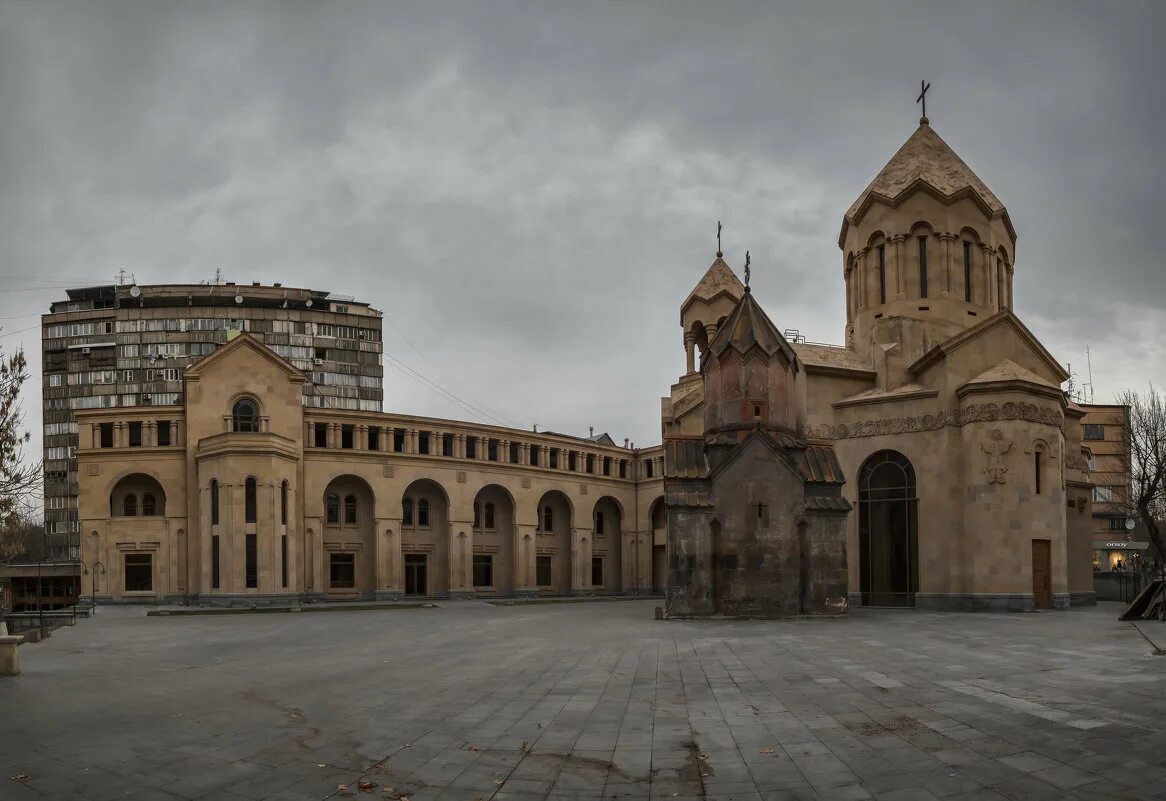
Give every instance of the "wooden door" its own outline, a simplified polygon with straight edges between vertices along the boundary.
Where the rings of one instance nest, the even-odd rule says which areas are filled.
[[[1051,544],[1049,540],[1032,540],[1032,568],[1034,601],[1037,608],[1052,608],[1051,580]]]
[[[405,564],[405,594],[410,595],[427,595],[427,559],[425,554],[406,554],[404,558]]]

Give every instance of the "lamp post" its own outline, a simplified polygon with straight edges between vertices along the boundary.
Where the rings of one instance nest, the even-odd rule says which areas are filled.
[[[73,605],[73,618],[74,626],[76,622],[77,606],[83,594],[82,579],[79,578],[78,583],[76,596]],[[78,559],[78,561],[82,569],[82,576],[89,574],[89,569],[87,564],[84,560]]]
[[[98,560],[93,563],[91,584],[92,598],[92,614],[96,616],[96,589],[97,575],[106,575],[106,567],[102,561]]]

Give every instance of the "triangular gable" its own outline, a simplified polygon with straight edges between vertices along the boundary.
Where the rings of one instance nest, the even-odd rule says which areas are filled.
[[[769,434],[764,432],[759,429],[755,429],[736,445],[726,459],[710,472],[710,479],[715,481],[717,477],[724,473],[742,457],[755,440],[759,440],[774,453],[783,464],[796,476],[801,478],[802,474],[800,466],[794,463],[784,447]],[[793,440],[791,436],[788,441],[793,444]]]
[[[207,369],[212,368],[221,360],[229,358],[231,354],[242,348],[247,348],[262,356],[288,375],[289,380],[302,382],[306,380],[306,374],[250,334],[243,332],[183,371],[183,378],[197,380]]]
[[[908,368],[913,375],[918,376],[925,370],[943,360],[956,351],[999,326],[1008,326],[1026,346],[1037,356],[1061,382],[1068,380],[1069,374],[1014,313],[1006,309],[970,328],[937,345],[913,363]]]
[[[689,306],[699,300],[710,304],[721,296],[727,296],[735,300],[739,299],[744,293],[744,285],[719,253],[716,258],[691,293],[681,305],[682,316]]]
[[[708,347],[710,353],[719,358],[726,349],[731,347],[743,355],[753,347],[760,348],[768,357],[780,352],[796,372],[799,368],[797,354],[754,298],[750,292],[746,291],[719,329],[716,336]]]

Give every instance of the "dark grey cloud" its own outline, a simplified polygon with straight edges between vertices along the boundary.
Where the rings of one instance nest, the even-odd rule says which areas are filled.
[[[124,266],[144,282],[204,279],[220,267],[231,280],[283,281],[356,294],[386,312],[386,350],[435,381],[514,423],[580,432],[590,425],[649,444],[659,437],[658,400],[684,366],[677,307],[711,261],[716,219],[726,220],[726,253],[734,267],[752,250],[757,294],[780,327],[798,327],[813,340],[840,341],[844,314],[837,235],[842,213],[914,128],[918,79],[930,79],[929,114],[935,127],[1006,203],[1018,228],[1017,310],[1060,359],[1082,365],[1088,344],[1102,396],[1153,377],[1165,383],[1166,274],[1153,247],[1164,175],[1166,116],[1155,82],[1166,70],[1160,41],[1166,17],[1161,3],[909,3],[383,3],[71,2],[0,0],[0,274],[7,275],[0,310],[7,333],[28,327],[60,290],[10,290],[103,281]],[[459,417],[461,411],[392,367],[386,369],[387,409]],[[0,339],[36,347],[36,331]]]

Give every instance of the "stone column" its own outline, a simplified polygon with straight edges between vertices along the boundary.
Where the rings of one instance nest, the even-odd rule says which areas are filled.
[[[514,528],[514,534],[515,574],[514,579],[515,595],[522,597],[532,597],[537,595],[536,574],[536,567],[537,537],[535,525],[517,524]]]
[[[364,424],[359,424],[355,427],[354,436],[354,448],[360,450],[368,450],[368,426]]]
[[[156,421],[151,419],[144,422],[142,428],[142,447],[151,447],[157,445],[156,430]]]
[[[305,447],[312,447],[314,444],[314,423],[308,421],[304,421],[303,442]]]
[[[718,331],[718,325],[714,324],[706,325],[706,330],[707,340],[710,345],[716,336]]]
[[[891,268],[894,274],[894,282],[895,298],[900,299],[905,297],[904,272],[902,249],[902,244],[907,236],[900,234],[890,236],[888,240],[892,245]]]
[[[378,449],[382,452],[387,452],[392,450],[394,433],[392,427],[381,427],[378,439]]]
[[[476,458],[481,461],[486,461],[488,454],[488,438],[484,436],[477,436],[476,454]]]
[[[499,441],[499,457],[498,461],[501,463],[510,463],[510,448],[511,442],[507,439],[503,439]]]
[[[339,448],[339,425],[333,422],[327,423],[327,448]]]
[[[691,332],[685,332],[684,337],[684,344],[686,356],[686,373],[691,374],[695,372],[695,335]]]
[[[450,559],[450,574],[449,581],[451,598],[469,598],[476,597],[476,592],[473,586],[472,567],[472,511],[470,519],[451,520],[449,527]]]
[[[981,243],[980,247],[983,255],[983,272],[985,283],[985,297],[987,305],[991,307],[996,307],[997,303],[996,290],[996,283],[993,277],[993,260],[994,249],[988,245]]]
[[[572,527],[570,531],[571,553],[571,594],[576,595],[590,595],[594,593],[590,581],[591,545],[590,532],[585,529]]]
[[[867,265],[866,263],[869,250],[868,248],[861,248],[856,255],[856,268],[858,272],[858,286],[859,304],[860,308],[865,308],[868,304],[868,289],[867,285],[869,280]]]
[[[941,233],[938,235],[943,245],[944,279],[944,284],[943,295],[949,296],[954,292],[952,277],[953,266],[952,259],[952,243],[956,238],[956,234],[946,233]]]
[[[540,466],[544,469],[548,469],[550,466],[550,458],[551,448],[549,445],[535,446],[540,447],[541,453]]]
[[[444,455],[444,443],[445,433],[438,431],[433,431],[431,437],[431,449],[432,455],[440,457]]]

